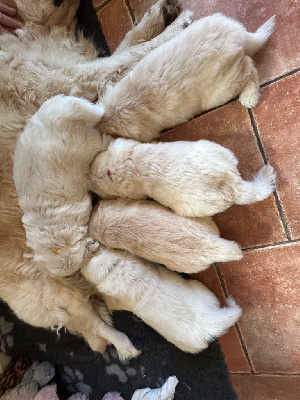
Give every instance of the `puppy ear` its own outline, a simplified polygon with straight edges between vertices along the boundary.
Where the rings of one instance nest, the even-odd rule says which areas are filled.
[[[100,121],[105,111],[105,106],[101,103],[94,104],[87,100],[83,98],[74,97],[72,96],[58,95],[53,97],[47,101],[41,106],[36,115],[42,122],[49,122],[49,116],[55,116],[56,119],[59,120],[81,121],[89,123],[94,126]]]

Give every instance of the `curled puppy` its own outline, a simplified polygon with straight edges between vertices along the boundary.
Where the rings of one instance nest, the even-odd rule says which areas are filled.
[[[95,252],[99,247],[99,253],[104,249],[87,234],[87,226],[92,208],[92,201],[88,193],[89,186],[88,175],[89,166],[97,153],[107,147],[110,138],[100,135],[93,127],[103,115],[104,109],[101,105],[94,105],[86,100],[78,98],[59,95],[45,102],[31,119],[20,136],[16,146],[14,162],[14,179],[21,209],[24,213],[22,220],[25,228],[28,247],[33,250],[32,261],[38,269],[44,272],[49,272],[55,277],[60,276],[64,277],[74,274]],[[130,358],[136,356],[140,353],[132,344],[126,335],[113,328],[102,319],[98,319],[98,341],[103,336],[107,342],[114,344],[121,358]],[[89,319],[95,318],[93,313],[89,310]],[[79,304],[80,310],[84,310],[83,304]],[[88,305],[84,305],[86,314]]]
[[[101,243],[108,247],[126,250],[143,258],[166,266],[171,270],[188,273],[197,272],[208,268],[211,263],[238,260],[242,258],[242,251],[237,243],[220,238],[218,228],[211,218],[204,218],[192,219],[181,217],[154,201],[146,200],[138,201],[127,199],[118,199],[114,200],[101,200],[98,205],[93,211],[89,223],[89,234]]]
[[[182,350],[187,352],[196,353],[206,348],[210,342],[222,334],[235,323],[241,314],[241,310],[231,297],[227,299],[227,307],[221,309],[217,298],[205,285],[195,280],[185,280],[175,272],[169,270],[162,266],[147,261],[124,251],[112,251],[108,249],[96,256],[83,266],[82,273],[103,295],[110,310],[126,310],[134,313],[168,340]]]
[[[275,19],[271,18],[254,33],[248,33],[243,25],[221,14],[215,14],[194,22],[177,36],[157,48],[141,60],[133,70],[113,88],[109,88],[102,99],[106,109],[105,115],[98,125],[101,132],[117,136],[129,137],[144,142],[149,142],[156,138],[161,130],[172,127],[185,121],[201,112],[225,103],[239,95],[241,103],[246,107],[254,107],[259,99],[259,83],[256,68],[251,57],[267,40],[273,31]]]
[[[80,269],[81,263],[88,259],[100,245],[87,235],[87,226],[92,208],[92,201],[88,192],[89,188],[88,172],[90,165],[97,153],[106,148],[109,140],[105,135],[101,136],[93,127],[101,118],[104,112],[103,106],[93,104],[86,100],[78,98],[59,95],[45,102],[31,119],[18,139],[14,157],[14,180],[19,200],[19,204],[24,214],[22,218],[26,233],[27,244],[33,251],[33,259],[39,268],[47,271],[57,276],[68,276]]]
[[[210,216],[223,211],[234,204],[249,204],[263,200],[271,194],[275,187],[275,173],[270,165],[262,167],[252,182],[242,180],[237,167],[238,161],[232,152],[223,146],[207,140],[200,140],[196,142],[181,141],[168,143],[158,143],[148,144],[120,138],[111,142],[107,150],[98,155],[91,167],[91,183],[93,191],[97,192],[100,196],[108,198],[112,196],[127,197],[137,199],[152,198],[182,216],[191,217],[199,217]]]

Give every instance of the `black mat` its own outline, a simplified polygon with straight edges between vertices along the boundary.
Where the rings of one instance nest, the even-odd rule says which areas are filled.
[[[214,343],[206,350],[197,355],[192,355],[182,352],[164,339],[139,319],[130,313],[124,312],[118,312],[114,314],[115,326],[127,334],[137,348],[142,349],[142,354],[137,358],[125,363],[119,362],[114,347],[109,347],[103,357],[92,351],[83,339],[61,330],[58,336],[56,332],[30,326],[19,320],[4,302],[0,302],[0,328],[1,350],[15,360],[23,356],[35,361],[47,360],[55,364],[56,373],[55,380],[58,384],[58,391],[66,396],[79,391],[89,396],[90,400],[100,400],[105,393],[111,391],[121,392],[124,398],[129,400],[136,389],[147,387],[155,388],[161,386],[169,376],[176,375],[179,381],[175,396],[175,400],[233,400],[237,398],[229,382],[227,369],[218,344]]]

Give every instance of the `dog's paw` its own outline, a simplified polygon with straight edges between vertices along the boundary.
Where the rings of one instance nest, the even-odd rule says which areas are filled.
[[[191,25],[193,21],[193,17],[194,13],[193,12],[189,10],[184,10],[173,23],[171,26],[173,26],[179,30],[182,30],[186,28],[190,25]]]
[[[118,353],[119,359],[122,361],[126,361],[130,360],[130,359],[138,356],[142,352],[135,348],[129,339],[125,334],[121,333],[122,337],[122,340],[118,343],[122,342],[123,343],[119,344],[117,346],[115,342],[115,346]]]
[[[181,12],[181,6],[179,0],[164,0],[162,4],[162,10],[164,19],[164,23],[165,27],[166,27],[172,23],[178,17]]]

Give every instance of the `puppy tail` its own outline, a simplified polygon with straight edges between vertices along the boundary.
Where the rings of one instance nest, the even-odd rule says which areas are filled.
[[[209,324],[209,334],[212,340],[220,336],[226,332],[231,326],[235,324],[241,315],[242,311],[233,298],[227,296],[226,303],[226,307],[219,309],[212,314],[213,318],[211,320]]]
[[[253,56],[265,43],[269,38],[273,32],[274,31],[275,23],[275,16],[273,16],[268,20],[261,26],[258,29],[255,33],[247,33],[247,37],[246,44],[244,48],[245,53],[250,56]]]
[[[102,103],[94,104],[87,100],[83,98],[74,97],[72,96],[58,95],[51,98],[42,105],[36,114],[36,118],[37,116],[41,122],[49,122],[49,116],[52,117],[51,121],[64,121],[68,120],[73,121],[83,121],[91,124],[92,125],[96,125],[104,114],[104,106]]]
[[[276,183],[276,174],[272,166],[268,164],[261,168],[254,180],[250,182],[246,181],[242,181],[242,183],[237,192],[236,204],[242,205],[247,204],[251,204],[255,202],[264,200],[274,191]]]

